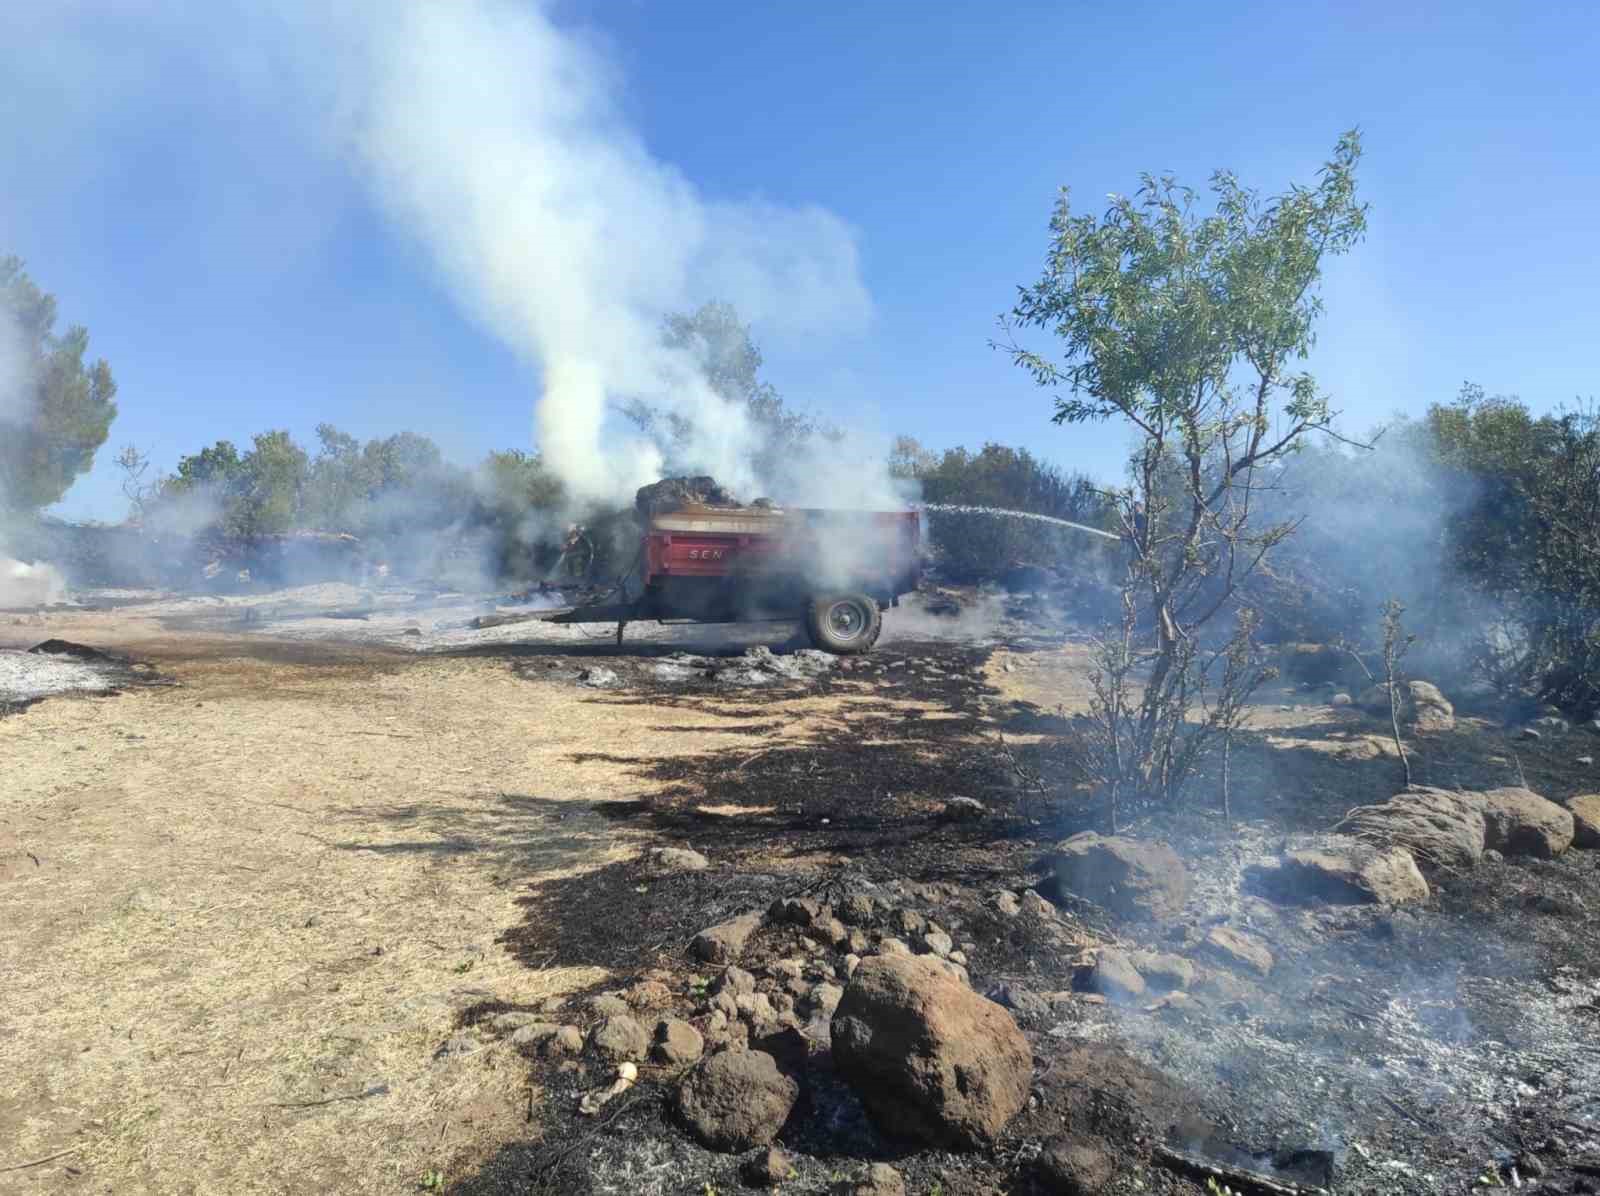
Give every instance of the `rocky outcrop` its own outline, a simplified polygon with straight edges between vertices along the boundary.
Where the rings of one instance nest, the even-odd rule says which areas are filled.
[[[1095,991],[1115,1002],[1127,1002],[1145,994],[1147,986],[1145,981],[1127,953],[1118,948],[1104,947],[1098,953],[1092,975],[1092,985]]]
[[[710,1057],[685,1078],[678,1091],[678,1111],[697,1138],[710,1149],[733,1152],[770,1144],[786,1121],[799,1095],[799,1084],[780,1070],[772,1056],[761,1051],[725,1051]]]
[[[1600,794],[1587,794],[1572,797],[1564,804],[1574,819],[1574,842],[1577,847],[1589,849],[1600,848]]]
[[[1349,836],[1334,836],[1314,847],[1288,851],[1276,867],[1258,870],[1253,877],[1264,892],[1278,901],[1299,902],[1317,901],[1341,904],[1374,903],[1390,905],[1411,904],[1427,900],[1431,891],[1409,850],[1400,846],[1380,847]]]
[[[954,978],[931,957],[876,956],[861,963],[832,1020],[833,1057],[838,1071],[860,1096],[870,1115],[883,1132],[940,1146],[976,1149],[990,1145],[1026,1102],[1032,1075],[1032,1051],[1009,1013]]]
[[[1049,859],[1059,887],[1128,919],[1170,920],[1179,914],[1189,895],[1189,878],[1181,859],[1170,848],[1162,844],[1086,832],[1058,843]]]

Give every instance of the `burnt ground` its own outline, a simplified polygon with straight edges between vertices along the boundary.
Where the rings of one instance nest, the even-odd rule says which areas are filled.
[[[894,1162],[914,1192],[1031,1192],[1032,1158],[1063,1129],[1103,1134],[1117,1155],[1113,1192],[1198,1191],[1199,1183],[1150,1158],[1155,1143],[1292,1182],[1315,1183],[1328,1162],[1339,1192],[1433,1192],[1512,1184],[1547,1192],[1597,1191],[1600,1158],[1600,853],[1573,850],[1558,860],[1489,863],[1468,875],[1433,877],[1434,897],[1415,909],[1276,905],[1250,892],[1245,873],[1300,833],[1328,830],[1351,806],[1385,799],[1400,787],[1399,764],[1376,724],[1287,693],[1234,751],[1230,825],[1202,794],[1185,807],[1124,811],[1132,834],[1169,840],[1189,863],[1196,889],[1183,918],[1168,926],[1117,925],[1105,912],[1052,893],[1036,862],[1055,839],[1105,820],[1073,787],[1064,716],[1003,694],[993,683],[989,647],[902,642],[808,683],[819,694],[870,694],[870,709],[801,739],[786,737],[758,698],[702,682],[664,685],[637,667],[605,702],[692,709],[750,737],[750,746],[662,759],[628,755],[625,745],[595,746],[611,762],[657,784],[648,799],[594,804],[584,815],[704,852],[714,862],[707,872],[659,876],[635,858],[548,882],[519,899],[525,916],[501,941],[530,967],[595,965],[614,970],[608,991],[647,976],[667,982],[675,1015],[694,1017],[700,980],[684,949],[697,930],[786,894],[839,895],[865,886],[939,920],[968,952],[974,988],[1009,982],[1056,995],[1049,1014],[1021,1019],[1037,1055],[1034,1100],[989,1155],[918,1152],[879,1138],[819,1054],[807,1064],[809,1094],[779,1140],[799,1156],[800,1174],[784,1191],[821,1191],[878,1158]],[[579,1095],[609,1081],[610,1073],[529,1059],[533,1080],[546,1094],[526,1141],[502,1150],[452,1191],[723,1192],[739,1189],[738,1159],[701,1150],[672,1120],[668,1077],[646,1068],[639,1086],[594,1121],[574,1113]],[[1189,1002],[1116,1007],[1085,994],[1079,946],[1096,939],[1192,955],[1207,929],[1220,923],[1247,929],[1270,945],[1278,962],[1266,978],[1214,968]],[[1464,718],[1456,731],[1411,742],[1418,782],[1483,787],[1525,782],[1554,801],[1598,786],[1575,758],[1600,746],[1582,731],[1521,744],[1504,727]],[[1059,926],[998,917],[983,902],[996,888],[1034,885],[1064,905]],[[977,823],[946,820],[944,802],[974,796],[990,811]],[[753,968],[799,949],[766,936],[744,963]],[[469,1024],[507,1007],[468,1011]]]

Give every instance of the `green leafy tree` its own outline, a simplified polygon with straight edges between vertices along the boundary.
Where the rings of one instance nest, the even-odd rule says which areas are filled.
[[[1114,805],[1119,793],[1174,795],[1207,750],[1230,737],[1261,674],[1250,667],[1252,620],[1242,611],[1225,645],[1207,647],[1206,625],[1229,610],[1233,590],[1293,528],[1293,524],[1257,525],[1250,506],[1268,468],[1311,433],[1330,430],[1335,413],[1309,374],[1295,367],[1310,351],[1321,306],[1316,290],[1325,257],[1348,251],[1365,234],[1366,206],[1355,201],[1359,134],[1343,136],[1316,183],[1265,199],[1224,170],[1212,175],[1213,210],[1201,213],[1197,195],[1168,176],[1144,176],[1134,197],[1115,197],[1102,217],[1075,214],[1064,191],[1051,221],[1051,243],[1041,280],[1021,290],[1007,327],[1049,331],[1063,343],[1059,360],[1011,342],[1006,346],[1016,364],[1054,394],[1057,424],[1119,419],[1136,434],[1131,492],[1119,512],[1130,543],[1121,628],[1103,643],[1090,758]],[[1176,494],[1167,481],[1175,467],[1182,484]]]
[[[55,334],[56,299],[38,288],[25,272],[22,261],[14,256],[0,259],[0,509],[34,511],[59,501],[77,478],[90,469],[96,452],[105,442],[117,410],[113,400],[117,389],[109,365],[103,360],[86,363],[89,341],[87,329],[73,325],[60,335]]]

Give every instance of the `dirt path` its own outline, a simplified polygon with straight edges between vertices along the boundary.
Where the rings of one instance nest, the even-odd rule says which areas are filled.
[[[587,812],[587,802],[647,794],[652,786],[604,753],[622,743],[628,756],[668,757],[751,743],[706,710],[618,703],[568,684],[530,682],[498,659],[431,659],[318,647],[263,650],[259,642],[165,638],[148,629],[74,622],[47,633],[136,648],[182,684],[108,699],[53,699],[0,723],[0,1054],[0,1168],[60,1156],[5,1175],[12,1191],[156,1192],[414,1192],[425,1173],[515,1134],[526,1118],[526,1068],[503,1046],[435,1057],[462,1006],[489,998],[525,1004],[597,981],[593,969],[531,970],[495,945],[530,882],[600,866],[637,849],[639,841]]]

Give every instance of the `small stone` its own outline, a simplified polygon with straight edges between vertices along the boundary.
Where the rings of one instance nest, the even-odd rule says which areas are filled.
[[[866,1176],[852,1184],[842,1185],[849,1196],[906,1196],[907,1189],[903,1178],[897,1170],[887,1164],[874,1162],[869,1168]]]
[[[756,988],[756,979],[754,975],[736,966],[728,966],[711,985],[708,991],[713,997],[725,992],[735,995],[754,992]]]
[[[715,1009],[710,1015],[707,1022],[707,1032],[714,1035],[723,1033],[728,1027],[730,1018],[722,1009]]]
[[[1580,848],[1591,849],[1600,848],[1600,794],[1581,794],[1568,799],[1564,804],[1573,817],[1574,827],[1574,844]]]
[[[1577,757],[1575,762],[1579,765],[1584,766],[1592,766],[1594,763],[1594,756],[1583,756]]]
[[[559,1031],[560,1027],[550,1023],[528,1023],[518,1027],[510,1037],[511,1044],[518,1047],[538,1047]]]
[[[1035,1163],[1035,1174],[1043,1190],[1063,1196],[1097,1196],[1108,1189],[1114,1174],[1113,1157],[1105,1146],[1097,1140],[1071,1134],[1048,1142]]]
[[[1019,899],[1020,913],[1033,917],[1046,920],[1055,920],[1058,916],[1055,907],[1035,890],[1030,889],[1024,891]]]
[[[690,871],[702,871],[710,867],[710,861],[702,854],[691,849],[668,847],[654,849],[651,853],[650,857],[655,866],[661,870],[681,872]]]
[[[846,955],[843,960],[846,977],[853,977],[862,960],[862,956],[852,952]]]
[[[591,1036],[590,1045],[601,1056],[613,1062],[633,1061],[642,1062],[648,1057],[650,1046],[650,1035],[643,1026],[631,1016],[619,1015],[607,1018],[598,1025]]]
[[[844,989],[837,985],[823,983],[813,988],[805,1004],[810,1013],[831,1017],[844,995]]]
[[[697,1062],[704,1052],[704,1039],[695,1027],[680,1019],[668,1017],[660,1020],[655,1027],[655,1041],[652,1051],[652,1056],[656,1062],[669,1066],[683,1066]]]
[[[1023,1017],[1046,1017],[1051,1011],[1051,1005],[1044,997],[1033,991],[1013,983],[1003,983],[988,990],[987,998]]]
[[[805,932],[807,936],[834,948],[844,947],[849,943],[850,932],[839,919],[829,916],[820,919],[807,928]]]
[[[1523,727],[1519,732],[1517,737],[1522,740],[1527,741],[1539,741],[1542,737],[1541,733],[1532,727]]]
[[[1195,966],[1188,960],[1173,954],[1148,951],[1137,951],[1130,954],[1130,961],[1139,972],[1150,989],[1159,992],[1188,989],[1194,982],[1196,974]]]
[[[954,949],[953,942],[948,934],[931,931],[923,936],[924,944],[930,952],[942,958],[948,957]]]
[[[751,1157],[741,1166],[741,1176],[747,1184],[757,1187],[771,1187],[793,1178],[797,1172],[790,1157],[781,1149],[771,1147]]]
[[[925,932],[927,927],[926,920],[919,914],[911,910],[902,908],[894,911],[889,920],[891,927],[900,933],[908,937],[914,937]]]
[[[801,978],[797,977],[787,981],[785,987],[786,993],[796,1000],[802,1000],[810,995],[812,987],[811,983]]]
[[[1147,985],[1127,953],[1118,948],[1106,947],[1099,950],[1091,980],[1095,990],[1113,1001],[1129,1001],[1144,994]]]
[[[601,1018],[631,1014],[631,1008],[625,999],[617,993],[603,993],[589,999],[588,1003],[590,1010]]]
[[[948,957],[950,961],[966,968],[969,962],[969,958],[966,952],[961,950],[955,950],[950,953]]]
[[[795,897],[789,897],[775,900],[768,910],[768,919],[775,924],[782,925],[808,926],[820,917],[825,907],[815,899]]]
[[[1482,862],[1490,864],[1499,864],[1504,863],[1505,857],[1498,849],[1486,849],[1482,854]]]
[[[773,995],[770,999],[780,1019],[787,1013],[793,1013],[797,1007],[796,997],[788,992],[781,992]]]
[[[804,972],[804,965],[800,960],[792,959],[785,959],[774,962],[767,967],[767,974],[780,982],[800,978]]]
[[[1351,705],[1353,701],[1352,696],[1346,692],[1340,692],[1333,694],[1329,701],[1330,705],[1336,707],[1346,707]]]
[[[844,922],[853,926],[870,926],[876,916],[876,901],[869,894],[855,893],[848,895],[838,908],[837,915]]]
[[[643,1010],[657,1008],[669,1004],[672,999],[671,990],[664,984],[656,980],[644,980],[630,988],[624,995],[624,999],[630,1007],[636,1010]]]
[[[763,1026],[775,1020],[777,1016],[777,1011],[766,994],[762,993],[740,994],[736,999],[738,1017],[743,1021],[753,1026]]]
[[[1220,926],[1212,929],[1203,940],[1202,946],[1207,953],[1230,966],[1246,968],[1264,976],[1271,971],[1275,961],[1269,949],[1255,937],[1229,927]]]
[[[990,896],[989,904],[1006,917],[1016,917],[1020,913],[1021,907],[1016,894],[1008,890],[1000,890]]]
[[[954,797],[945,802],[940,812],[941,818],[947,821],[973,821],[980,820],[987,815],[987,809],[981,802],[969,797]]]
[[[735,963],[751,937],[762,923],[762,915],[757,912],[745,914],[713,927],[701,931],[691,943],[691,952],[699,959],[714,963]]]
[[[435,1052],[435,1059],[467,1055],[475,1052],[478,1048],[474,1039],[469,1034],[457,1034],[444,1041]]]
[[[583,685],[596,688],[612,687],[619,683],[618,675],[612,670],[602,667],[592,667],[581,670],[578,676],[578,682]]]
[[[494,1029],[504,1032],[514,1031],[522,1027],[538,1023],[542,1020],[538,1014],[530,1011],[508,1011],[496,1015],[492,1020],[491,1024]]]
[[[540,1053],[547,1058],[577,1055],[582,1051],[584,1043],[582,1031],[575,1025],[562,1025],[555,1034],[544,1040]]]
[[[908,955],[912,954],[911,948],[902,940],[894,937],[885,937],[879,941],[877,953],[881,955]]]
[[[859,929],[851,929],[846,940],[845,947],[848,952],[862,957],[871,951],[871,940],[866,933]]]

